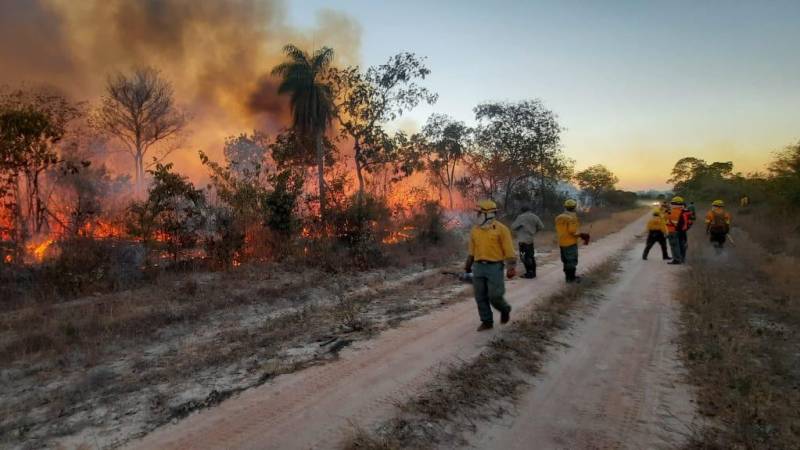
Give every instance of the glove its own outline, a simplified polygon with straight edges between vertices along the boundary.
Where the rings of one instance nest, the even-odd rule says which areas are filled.
[[[590,241],[590,235],[587,233],[580,233],[579,235],[580,239],[582,239],[584,243],[584,245],[588,245]]]
[[[509,266],[506,274],[509,279],[511,279],[515,277],[516,275],[516,268],[513,266]]]

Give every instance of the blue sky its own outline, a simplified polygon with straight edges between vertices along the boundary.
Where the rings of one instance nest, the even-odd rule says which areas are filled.
[[[431,112],[442,112],[471,123],[473,106],[482,101],[540,98],[557,113],[567,128],[563,142],[566,153],[577,161],[578,169],[601,162],[618,173],[625,188],[662,187],[675,160],[690,154],[712,160],[733,160],[741,171],[760,169],[770,153],[800,139],[800,7],[800,1],[737,2],[733,1],[621,1],[617,2],[407,1],[402,2],[290,0],[288,12],[290,23],[311,29],[319,11],[327,9],[347,14],[361,25],[361,62],[366,65],[379,64],[398,51],[411,51],[427,57],[432,73],[427,85],[441,95],[438,104],[412,111],[401,125],[421,124]]]

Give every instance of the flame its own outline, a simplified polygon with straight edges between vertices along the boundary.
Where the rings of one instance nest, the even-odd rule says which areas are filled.
[[[11,264],[13,261],[13,256],[10,254],[8,254],[4,256],[4,263],[9,264]]]
[[[34,257],[35,261],[41,263],[44,259],[47,251],[49,247],[53,244],[54,240],[49,238],[44,241],[38,244],[29,244],[27,247],[28,252]]]
[[[392,232],[386,237],[382,241],[383,243],[388,244],[395,244],[409,240],[413,237],[413,230],[415,230],[415,227],[408,225],[406,225],[399,230]]]

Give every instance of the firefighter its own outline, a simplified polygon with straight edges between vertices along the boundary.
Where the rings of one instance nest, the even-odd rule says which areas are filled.
[[[721,200],[716,200],[712,202],[712,209],[707,213],[705,222],[706,224],[706,233],[710,236],[710,241],[715,248],[722,249],[727,238],[727,235],[730,230],[731,216],[724,208],[724,202]]]
[[[567,283],[580,282],[580,278],[576,276],[576,270],[578,262],[578,238],[583,239],[587,245],[589,240],[589,235],[584,233],[579,232],[580,225],[575,210],[578,203],[573,199],[567,199],[564,204],[565,211],[555,218],[555,225],[565,277]]]
[[[670,210],[666,218],[666,225],[668,233],[667,237],[670,244],[670,249],[672,253],[672,261],[668,264],[681,264],[685,262],[686,258],[686,252],[688,248],[687,233],[692,224],[691,213],[685,206],[685,202],[683,198],[679,196],[674,196],[670,203]]]
[[[666,240],[667,232],[666,224],[662,216],[661,208],[656,208],[653,212],[653,217],[647,222],[646,230],[648,234],[645,248],[641,259],[646,260],[651,249],[656,242],[660,245],[662,252],[662,260],[670,260],[667,250]]]
[[[471,231],[468,247],[470,252],[465,265],[465,273],[472,273],[473,287],[481,324],[476,331],[483,331],[493,328],[493,316],[492,307],[500,311],[500,321],[504,324],[510,320],[511,307],[504,299],[505,288],[504,271],[504,264],[509,264],[505,274],[510,279],[516,275],[516,262],[510,230],[496,219],[497,206],[493,200],[481,200],[477,206],[477,220]]]
[[[746,194],[744,194],[740,199],[740,206],[741,208],[745,208],[749,206],[750,202],[749,196]]]
[[[530,207],[522,206],[522,212],[514,221],[511,226],[516,236],[519,250],[520,258],[525,268],[525,273],[522,277],[530,279],[536,278],[536,266],[534,244],[534,237],[540,230],[544,229],[544,225],[538,216],[532,212]]]

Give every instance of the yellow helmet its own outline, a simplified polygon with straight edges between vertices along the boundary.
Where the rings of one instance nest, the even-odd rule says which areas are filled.
[[[570,208],[574,208],[578,205],[577,204],[576,200],[572,199],[567,199],[564,203],[564,207],[570,209]]]
[[[658,208],[654,208],[652,212],[654,217],[660,217],[661,215],[661,209],[660,207]]]
[[[479,201],[476,207],[476,210],[483,213],[495,212],[497,209],[497,204],[493,201],[489,199]]]
[[[672,198],[671,203],[673,204],[677,204],[681,205],[685,203],[684,199],[683,198],[679,196],[676,196]]]
[[[724,202],[721,200],[716,200],[712,202],[712,206],[719,207],[724,207]]]

